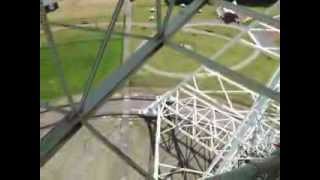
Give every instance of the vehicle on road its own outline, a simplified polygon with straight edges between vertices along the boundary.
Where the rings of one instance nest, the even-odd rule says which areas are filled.
[[[240,19],[238,15],[233,11],[229,9],[220,7],[218,7],[216,11],[218,16],[224,23],[228,24],[232,23],[236,23],[238,24],[240,23]]]

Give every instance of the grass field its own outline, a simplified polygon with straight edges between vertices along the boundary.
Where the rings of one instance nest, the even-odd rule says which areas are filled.
[[[70,91],[74,94],[81,92],[91,67],[95,59],[100,42],[102,37],[102,33],[96,33],[73,30],[64,30],[54,33],[55,37],[62,62],[66,78],[69,85]],[[40,49],[40,82],[41,86],[40,91],[40,97],[43,99],[49,99],[58,97],[62,95],[60,83],[53,63],[51,50],[47,47],[43,36],[41,36],[42,46]],[[96,83],[112,72],[114,69],[118,67],[121,61],[122,41],[120,37],[116,37],[111,40],[108,50],[105,54],[97,75],[95,82]]]
[[[49,16],[52,21],[55,21],[67,23],[81,23],[82,21],[93,22],[105,22],[110,20],[115,6],[117,1],[115,0],[89,0],[91,1],[85,0],[65,0],[60,2],[60,8],[56,11],[50,14]],[[149,9],[155,5],[154,1],[146,0],[140,0],[133,3],[134,10],[133,15],[133,21],[138,22],[146,22],[151,15],[155,16],[155,13],[150,13]],[[202,9],[202,13],[196,14],[193,20],[200,19],[212,19],[217,17],[216,13],[211,6],[206,6]],[[164,18],[167,7],[163,1],[162,4],[162,15]],[[177,14],[181,9],[181,7],[177,6],[173,10],[173,15]]]
[[[233,28],[231,27],[215,26],[199,26],[195,28],[197,29],[206,31],[210,33],[220,34],[230,38],[233,38],[238,35],[241,31],[238,29]],[[250,38],[248,34],[246,34],[242,36],[242,38],[250,42],[253,42],[251,38]]]
[[[76,30],[63,30],[55,33],[55,38],[58,45],[65,72],[72,94],[79,93],[82,89],[91,66],[95,58],[100,41],[102,37],[102,33],[88,32],[84,32]],[[59,10],[50,14],[50,19],[54,21],[73,23],[79,23],[84,20],[105,22],[109,21],[116,2],[115,0],[104,1],[102,0],[69,0],[67,1],[62,1]],[[152,57],[147,64],[160,70],[168,72],[189,73],[197,69],[200,65],[192,59],[181,54],[167,47],[164,47]],[[56,98],[62,95],[61,88],[52,64],[51,53],[47,47],[43,36],[40,41],[41,45],[41,98],[44,99]],[[221,48],[227,41],[223,39],[190,33],[179,32],[172,39],[177,43],[182,43],[191,45],[195,51],[208,57],[210,57]],[[122,44],[121,38],[115,37],[111,42],[98,73],[96,81],[99,81],[112,72],[120,64]],[[252,64],[239,72],[250,76],[261,82],[265,82],[271,75],[277,63],[273,60],[269,60],[267,56],[261,55]],[[167,88],[176,84],[180,80],[159,76],[146,71],[139,73],[130,78],[130,84],[133,86],[146,86],[148,87],[153,86]],[[239,43],[228,51],[216,61],[227,66],[231,66],[239,63],[253,52],[253,50]],[[148,17],[153,14],[148,10],[153,6],[154,2],[147,0],[143,0],[134,2],[133,22],[144,22],[148,21]],[[200,26],[195,28],[222,35],[232,38],[240,31],[236,29],[218,26]],[[192,20],[201,19],[212,19],[216,18],[216,14],[210,6],[204,6],[202,13],[196,15]],[[151,36],[153,30],[146,28],[134,27],[133,32],[139,34],[147,35]],[[130,45],[132,52],[141,41],[141,40],[132,39]],[[180,7],[175,7],[174,15],[182,8]],[[167,7],[163,4],[163,13]],[[250,40],[249,36],[244,36],[245,39]],[[263,7],[256,10],[262,11]],[[157,84],[154,83],[156,78]]]
[[[120,179],[127,166],[123,161],[90,134],[87,129],[83,128],[64,146],[41,170],[40,177],[44,180],[65,180],[74,179],[81,180]],[[87,32],[76,30],[61,30],[54,33],[55,38],[60,54],[65,74],[72,94],[78,94],[82,90],[97,53],[103,34],[94,32]],[[68,23],[79,23],[84,20],[106,22],[110,20],[112,11],[116,0],[63,0],[60,9],[50,15],[50,20]],[[50,50],[47,45],[43,35],[41,35],[40,44],[40,98],[46,100],[55,99],[63,95],[54,67]],[[197,69],[201,65],[190,58],[167,47],[164,47],[151,58],[147,64],[162,71],[168,72],[189,73]],[[147,129],[143,121],[137,119],[125,133],[128,137],[128,141],[130,149],[129,155],[145,169],[148,169],[149,139]],[[196,52],[210,57],[228,42],[224,39],[189,33],[179,32],[171,39],[177,43],[183,43],[191,45]],[[279,65],[279,61],[270,58],[261,53],[252,63],[237,72],[265,84]],[[158,75],[142,69],[130,78],[130,86],[143,88],[152,91],[156,88],[163,89],[170,89],[182,80]],[[121,62],[122,46],[122,38],[114,36],[111,41],[98,72],[95,84],[97,84],[119,66]],[[92,121],[93,125],[112,142],[119,146],[120,119],[110,118]],[[241,44],[237,44],[216,61],[228,67],[239,63],[251,54],[253,50]],[[133,21],[138,22],[146,21],[151,14],[148,9],[154,4],[152,0],[136,0]],[[223,27],[210,27],[202,26],[197,28],[214,32],[232,38],[240,31]],[[201,14],[197,14],[193,19],[212,19],[216,17],[212,7],[206,6]],[[219,82],[210,78],[204,78],[198,85],[203,88],[216,89]],[[138,27],[133,27],[134,34],[151,35],[154,30]],[[251,103],[249,99],[242,96],[232,96],[232,101],[247,104]],[[128,180],[142,179],[134,170],[128,167]],[[131,39],[130,50],[133,51],[142,40]],[[177,7],[174,13],[181,9]],[[276,43],[281,43],[279,38]]]
[[[164,47],[150,60],[150,64],[154,67],[165,70],[171,72],[191,72],[200,66],[195,61],[172,49]],[[203,55],[210,57],[216,53],[220,49],[229,41],[219,38],[202,35],[192,35],[189,33],[180,32],[173,37],[173,41],[180,45],[182,43],[192,45],[194,51]],[[248,56],[249,56],[252,51],[251,49],[240,44],[238,44],[232,48],[231,48],[220,58],[217,61],[224,65],[228,66],[237,63]],[[175,57],[173,61],[173,57]],[[170,66],[167,65],[170,64]]]
[[[55,32],[55,37],[62,60],[67,81],[68,81],[72,94],[77,94],[83,89],[84,83],[88,75],[91,66],[94,60],[102,37],[102,33],[91,32],[87,32],[76,30],[63,30]],[[167,47],[164,47],[150,59],[147,64],[162,71],[184,73],[190,73],[197,69],[200,65],[195,61],[188,57]],[[41,69],[40,73],[41,77],[41,99],[50,99],[60,97],[62,94],[61,87],[52,62],[51,52],[46,46],[45,40],[41,36]],[[208,57],[210,57],[226,44],[226,40],[219,38],[180,32],[171,39],[177,43],[182,43],[189,44],[193,47],[195,51]],[[97,75],[96,83],[104,78],[120,65],[122,42],[120,37],[114,37],[111,42],[108,50],[105,55]],[[149,87],[166,88],[171,87],[178,83],[180,79],[173,79],[159,76],[149,72],[144,72],[140,74],[139,73],[130,78],[130,85],[136,87]],[[274,60],[268,60],[268,56],[260,55],[255,62],[254,68],[247,67],[240,71],[240,72],[252,77],[261,82],[265,82],[271,75],[276,65]],[[237,44],[218,59],[217,62],[227,66],[231,66],[239,63],[253,52],[253,50],[240,44]],[[133,31],[138,34],[151,35],[152,31],[149,29],[145,29],[134,27]],[[142,40],[131,40],[132,51]],[[218,28],[217,34],[224,29]],[[236,33],[233,30],[226,33]],[[262,69],[257,72],[256,69]]]

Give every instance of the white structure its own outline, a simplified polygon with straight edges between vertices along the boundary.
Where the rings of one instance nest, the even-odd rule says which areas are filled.
[[[270,108],[270,99],[264,99],[260,100],[256,94],[236,83],[206,68],[202,67],[187,80],[182,83],[174,89],[165,94],[148,108],[155,110],[157,115],[157,123],[155,165],[154,178],[163,178],[172,172],[178,170],[182,173],[188,173],[197,174],[197,177],[207,176],[232,169],[243,152],[238,151],[241,144],[246,149],[265,155],[264,151],[268,150],[272,150],[269,146],[273,143],[277,143],[277,138],[280,130],[269,124],[279,125],[279,112],[273,112],[274,118],[270,118],[265,115],[265,111]],[[173,134],[177,134],[176,138],[184,143],[193,143],[194,150],[208,154],[211,164],[205,165],[204,160],[200,160],[203,165],[197,165],[193,168],[179,167],[179,161],[171,159],[160,153],[160,146],[170,146],[167,143],[168,139],[172,138]],[[247,101],[247,106],[242,106],[236,103],[237,99],[243,99]],[[176,156],[185,156],[184,151],[179,153],[175,148]],[[260,132],[256,132],[258,119],[261,123],[259,124]],[[215,85],[207,87],[206,81]],[[265,137],[269,137],[270,141],[266,144]],[[196,164],[195,160],[191,160],[189,164]],[[277,111],[280,107],[272,104]],[[280,76],[276,75],[277,79],[272,81],[278,81]],[[252,140],[256,145],[250,144]]]
[[[149,21],[154,21],[155,19],[155,17],[153,15],[149,17]]]
[[[186,4],[182,3],[181,2],[180,7],[185,8],[186,6]]]
[[[241,160],[249,158],[266,157],[274,150],[273,144],[280,143],[280,104],[264,96],[258,94],[208,68],[202,66],[173,89],[167,92],[161,96],[144,111],[148,115],[157,117],[156,135],[155,139],[154,166],[154,173],[153,177],[156,179],[165,179],[173,176],[182,175],[191,179],[201,179],[215,175],[236,168]],[[255,27],[250,26],[247,31],[250,37],[253,39],[255,48],[267,55],[273,55],[273,57],[280,58],[280,54],[274,51],[276,49],[280,51],[280,47],[270,47],[266,46],[262,43],[253,35],[255,31],[272,31],[280,34],[280,30],[262,23],[258,22]],[[267,86],[280,92],[280,69],[279,67],[270,79]],[[222,56],[226,50],[232,47],[232,44],[236,44],[239,40],[235,40],[215,54],[212,59],[216,59]]]
[[[157,10],[153,7],[148,10],[152,13],[156,11]]]

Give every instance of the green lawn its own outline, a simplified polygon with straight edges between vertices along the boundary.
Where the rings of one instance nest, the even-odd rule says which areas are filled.
[[[58,45],[65,72],[66,77],[71,90],[72,94],[77,94],[82,90],[91,66],[94,60],[102,37],[102,33],[90,32],[85,32],[77,30],[63,30],[55,33],[55,38]],[[150,59],[147,64],[160,70],[169,72],[188,73],[192,72],[200,66],[197,62],[186,56],[167,47],[164,47],[152,57]],[[53,67],[50,50],[46,46],[46,42],[41,35],[41,62],[40,60],[41,68],[41,99],[59,98],[62,94],[61,87]],[[206,56],[210,57],[228,42],[221,38],[198,35],[192,33],[178,32],[171,40],[177,43],[182,43],[191,45],[196,52]],[[121,37],[114,37],[111,42],[97,75],[96,83],[106,77],[115,69],[119,66],[121,57],[122,45]],[[142,73],[138,73],[130,78],[130,85],[137,87],[146,87],[150,88],[155,87],[165,88],[172,87],[180,81],[179,79],[173,79],[157,75],[141,70]],[[265,82],[268,78],[276,65],[265,60],[266,56],[260,55],[255,62],[242,70],[240,72],[253,77],[261,82]],[[253,50],[239,43],[231,48],[222,56],[216,61],[226,66],[231,66],[239,63],[253,52]],[[133,18],[135,22],[147,21],[147,18],[152,14],[148,11],[154,3],[146,0],[134,2],[134,8]],[[200,26],[196,28],[224,35],[231,38],[240,32],[237,29],[218,26]],[[91,18],[93,17],[102,21],[110,18],[112,8],[106,10],[102,7],[96,7],[95,15],[81,11],[81,17]],[[65,9],[61,9],[57,12],[50,15],[53,20],[72,21],[79,21],[83,20],[77,16],[71,16],[71,19],[63,16]],[[201,13],[196,15],[193,19],[206,19],[215,18],[215,12],[212,11],[212,7],[206,6]],[[133,27],[133,32],[139,34],[151,36],[153,30],[139,27]],[[132,52],[142,40],[131,39],[130,48]],[[179,11],[180,7],[175,7],[174,15]],[[163,6],[164,13],[167,6]],[[122,29],[119,25],[116,29]],[[250,39],[247,36],[243,38]]]
[[[200,65],[191,58],[184,55],[172,49],[165,46],[165,47],[155,54],[155,56],[150,59],[149,64],[154,67],[161,70],[169,72],[192,72],[197,69]],[[182,43],[191,45],[194,51],[208,57],[211,57],[227,43],[228,41],[220,38],[203,35],[198,35],[189,33],[179,32],[171,39],[178,44]],[[228,66],[234,65],[247,57],[252,53],[252,49],[249,48],[239,43],[227,51],[220,57],[217,61],[222,64]]]
[[[40,177],[45,180],[66,179],[120,179],[125,165],[116,155],[98,141],[85,129],[81,129],[41,170]],[[94,32],[87,32],[76,30],[62,30],[54,33],[55,38],[63,64],[64,72],[72,93],[76,94],[81,92],[97,53],[103,34]],[[40,45],[40,98],[46,100],[58,98],[63,95],[59,81],[53,65],[52,56],[43,36],[41,34]],[[196,70],[200,65],[189,57],[173,50],[168,47],[165,47],[151,57],[147,64],[160,70],[171,72],[187,73]],[[125,134],[129,135],[130,156],[147,170],[149,146],[144,146],[149,140],[145,125],[139,120],[132,125]],[[171,40],[177,43],[190,44],[197,53],[210,57],[228,42],[224,39],[188,33],[179,32]],[[93,21],[97,20],[102,22],[109,21],[113,8],[101,6],[96,8],[90,7],[82,11],[74,12],[64,9],[50,15],[51,20],[69,23],[79,23],[83,18]],[[182,80],[159,76],[141,69],[130,78],[130,87],[141,87],[154,92],[156,88],[163,89],[169,89],[177,85]],[[256,60],[238,72],[265,84],[279,65],[279,61],[269,58],[261,53]],[[95,84],[97,84],[120,65],[122,50],[122,37],[113,37],[98,72]],[[252,53],[251,49],[239,43],[230,49],[216,61],[226,66],[231,66],[240,62]],[[108,119],[99,121],[95,121],[91,123],[107,137],[116,143],[120,142],[115,138],[119,136],[119,119]],[[154,2],[149,0],[135,0],[134,21],[138,22],[146,21],[150,14],[149,9]],[[211,30],[218,34],[222,34],[231,38],[235,36],[238,30],[222,27],[199,27]],[[198,85],[201,89],[218,90],[218,81],[211,78],[203,78]],[[206,19],[215,18],[215,13],[211,6],[206,6],[201,14],[197,14],[193,19]],[[232,95],[232,101],[247,105],[253,102],[244,96]],[[132,32],[145,35],[151,35],[153,30],[134,27]],[[139,175],[128,167],[128,176],[132,179],[140,179]],[[137,46],[141,40],[132,39],[130,46],[132,52]],[[227,88],[235,88],[229,85],[225,84]],[[181,9],[177,7],[174,13]]]
[[[65,74],[71,93],[74,94],[81,92],[91,67],[95,59],[98,48],[102,37],[101,33],[86,32],[71,30],[63,30],[54,34],[57,43]],[[43,99],[49,99],[59,97],[62,95],[61,87],[53,63],[51,50],[47,47],[43,36],[41,36],[42,46],[40,49],[40,97]],[[104,56],[103,60],[96,77],[95,83],[97,83],[119,66],[121,58],[122,44],[121,38],[116,37],[111,40],[108,49]]]
[[[275,59],[273,59],[265,55],[261,54],[258,58],[240,71],[239,72],[244,75],[259,82],[264,84],[268,82],[272,75],[276,70],[279,65],[279,60]]]
[[[111,5],[107,2],[100,4],[89,4],[85,7],[77,6],[73,6],[67,3],[61,2],[58,10],[54,12],[49,14],[50,20],[55,21],[66,23],[81,23],[82,21],[93,22],[107,22],[111,19],[113,11],[115,8],[115,4]],[[150,8],[154,7],[155,3],[154,1],[146,0],[141,0],[133,2],[133,21],[138,22],[148,22],[149,17],[156,14],[150,12]],[[217,17],[216,12],[214,11],[212,6],[204,6],[201,13],[195,15],[192,20],[203,19],[213,19]],[[162,16],[165,17],[167,8],[167,6],[162,1]],[[183,8],[176,6],[173,11],[173,15],[175,15]],[[121,19],[122,13],[120,17]]]
[[[241,31],[232,27],[216,26],[199,26],[195,28],[198,29],[206,31],[210,33],[219,34],[223,35],[227,37],[232,38],[236,37]],[[248,41],[252,42],[252,39],[248,36],[250,35],[246,34],[242,36],[242,38]]]
[[[82,90],[89,71],[97,52],[102,34],[94,32],[85,32],[77,30],[63,30],[55,33],[55,38],[58,45],[63,64],[66,77],[71,90],[72,94],[77,94]],[[192,72],[200,66],[197,62],[186,56],[167,47],[164,47],[152,57],[147,64],[160,70],[169,72],[188,73]],[[62,95],[61,87],[59,83],[58,78],[55,72],[51,57],[51,53],[47,46],[42,36],[41,38],[42,45],[41,52],[41,68],[40,72],[41,78],[41,99],[49,99],[59,97]],[[219,38],[200,35],[192,35],[188,33],[179,32],[171,39],[177,43],[184,43],[192,45],[195,51],[204,55],[210,57],[221,48],[227,41]],[[134,87],[161,88],[167,88],[175,86],[180,80],[164,77],[142,70],[142,73],[138,73],[130,78],[130,85]],[[104,78],[120,65],[122,41],[119,37],[114,37],[106,54],[98,72],[96,83]],[[269,78],[277,65],[276,61],[269,58],[261,54],[256,61],[243,69],[240,72],[263,83]],[[231,66],[240,62],[252,53],[252,49],[237,43],[216,61],[226,66]],[[150,35],[153,32],[149,29],[134,28],[134,32],[141,34],[146,34]],[[132,40],[131,45],[136,47],[142,40]]]

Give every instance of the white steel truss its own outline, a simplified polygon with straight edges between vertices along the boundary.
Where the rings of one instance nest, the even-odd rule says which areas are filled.
[[[237,167],[238,161],[242,158],[251,158],[261,156],[267,156],[272,149],[272,143],[278,143],[280,135],[280,110],[279,105],[267,98],[260,96],[236,83],[204,67],[203,67],[195,73],[190,80],[181,83],[178,87],[162,96],[147,109],[145,114],[153,115],[157,115],[157,124],[154,178],[164,178],[170,174],[179,172],[197,174],[196,178],[205,177],[226,171]],[[210,165],[198,165],[195,157],[190,161],[182,163],[177,159],[164,158],[159,149],[162,146],[170,146],[169,140],[173,135],[183,143],[196,144],[192,146],[194,152],[200,153],[209,155],[201,162],[210,162]],[[279,70],[271,80],[271,87],[279,89]],[[186,156],[185,151],[176,145],[175,150],[176,156],[181,157]],[[243,105],[239,105],[239,101],[246,102]],[[211,82],[213,86],[205,86]],[[198,167],[190,166],[197,163]],[[192,165],[187,166],[188,163]]]
[[[203,66],[201,66],[198,70],[184,80],[175,88],[162,95],[152,104],[144,110],[143,114],[157,117],[157,131],[156,129],[154,172],[153,177],[156,179],[165,179],[169,177],[173,177],[177,174],[194,179],[202,179],[213,176],[238,167],[242,165],[243,160],[252,158],[265,157],[271,154],[276,144],[280,143],[280,104],[264,96],[262,96],[227,78]],[[272,33],[280,36],[280,30],[259,21],[255,26],[249,26],[247,32],[254,42],[251,45],[267,55],[272,55],[273,57],[280,58],[280,47],[274,43],[272,46],[263,45],[254,34],[257,32]],[[268,84],[269,87],[280,92],[280,66],[276,71]],[[226,51],[231,45],[214,55],[215,59]]]
[[[187,177],[204,178],[235,168],[243,158],[252,158],[260,156],[268,156],[273,147],[272,144],[279,142],[280,132],[280,105],[267,97],[262,96],[208,68],[201,66],[198,70],[172,90],[168,91],[143,111],[144,115],[156,116],[157,121],[154,160],[154,171],[153,178],[158,179],[170,179],[176,175]],[[82,108],[79,114],[86,115],[95,110],[103,100],[107,98],[120,83],[142,65],[145,59],[155,52],[160,47],[167,42],[166,38],[170,37],[190,19],[191,15],[204,5],[205,1],[194,1],[194,3],[167,25],[169,18],[165,18],[163,25],[167,30],[160,34],[160,41],[157,36],[149,40],[139,51],[131,57],[132,61],[127,62],[115,73],[94,93],[89,93],[96,71],[92,72],[85,98],[81,104]],[[47,136],[42,142],[42,155],[41,167],[64,140],[74,128],[73,124],[83,124],[90,129],[88,124],[78,116],[71,116],[72,123],[62,123]],[[239,41],[244,33],[248,33],[254,43],[248,44],[264,53],[280,58],[280,48],[276,45],[269,46],[261,43],[254,33],[260,31],[279,33],[280,30],[264,23],[258,22],[259,27],[249,26],[246,32],[242,32],[213,56],[214,60],[221,56],[228,49]],[[124,1],[120,1],[116,9],[114,18],[106,34],[104,48],[107,45]],[[270,82],[269,87],[280,91],[280,78],[278,69]],[[144,176],[149,176],[129,158],[117,150],[114,150]],[[98,56],[96,63],[100,61],[102,56]],[[161,30],[161,22],[157,27]],[[52,148],[46,148],[49,143]],[[107,140],[102,140],[107,144]],[[65,78],[61,76],[62,81]]]
[[[250,111],[237,131],[236,136],[227,144],[226,148],[228,152],[224,154],[222,158],[216,158],[212,161],[210,166],[207,170],[203,177],[205,177],[216,167],[215,173],[219,174],[232,169],[239,167],[239,160],[246,158],[265,157],[272,153],[273,148],[272,144],[275,144],[279,142],[280,132],[280,106],[273,101],[260,95],[256,100]],[[280,70],[278,69],[272,78],[268,85],[275,90],[280,90]],[[219,164],[219,162],[223,162]]]

